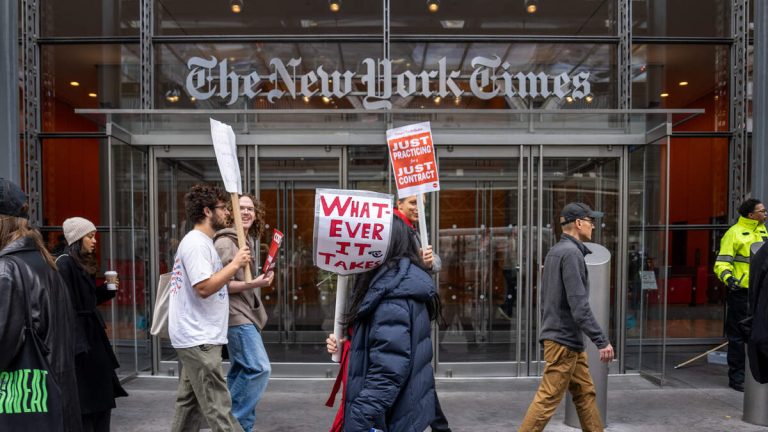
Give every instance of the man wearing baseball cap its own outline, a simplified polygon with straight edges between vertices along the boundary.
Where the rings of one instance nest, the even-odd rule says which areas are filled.
[[[566,205],[562,210],[560,220],[563,232],[560,241],[550,249],[545,259],[541,285],[541,301],[542,315],[540,341],[544,346],[545,367],[541,383],[519,430],[527,432],[543,430],[554,413],[566,391],[571,391],[583,431],[603,431],[604,427],[596,403],[596,395],[584,350],[582,333],[586,334],[599,350],[601,362],[610,362],[615,354],[607,336],[596,321],[589,304],[589,284],[584,256],[592,252],[582,243],[591,240],[596,220],[603,217],[603,213],[591,209],[587,204],[575,202]]]

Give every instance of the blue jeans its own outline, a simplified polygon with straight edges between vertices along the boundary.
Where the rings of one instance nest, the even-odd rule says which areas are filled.
[[[228,327],[228,348],[231,366],[227,378],[227,382],[232,400],[232,411],[245,432],[251,432],[255,421],[255,409],[267,386],[271,370],[270,364],[260,332],[254,324],[245,324]]]

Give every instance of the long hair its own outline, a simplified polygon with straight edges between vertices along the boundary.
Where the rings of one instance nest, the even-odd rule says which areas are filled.
[[[382,265],[390,269],[397,268],[401,258],[407,258],[415,265],[425,271],[429,270],[423,264],[419,242],[416,236],[416,232],[410,228],[398,217],[393,217],[391,231],[391,235],[388,253]],[[376,268],[358,275],[355,280],[349,312],[345,316],[345,326],[351,326],[358,318],[359,309],[369,289],[371,280],[380,269]],[[431,321],[441,315],[440,297],[436,294],[427,305]]]
[[[89,274],[95,276],[99,269],[99,265],[96,259],[95,254],[86,252],[83,251],[82,238],[65,247],[64,253],[70,256],[75,262],[79,266],[85,270]]]
[[[42,237],[38,231],[30,227],[27,219],[19,217],[0,215],[0,250],[4,249],[7,245],[14,241],[24,237],[29,237],[33,239],[37,250],[43,257],[46,262],[53,270],[57,270],[54,258],[45,247]]]
[[[265,232],[265,211],[264,204],[252,194],[240,194],[239,198],[247,197],[251,199],[254,204],[255,211],[253,224],[245,234],[256,239],[261,239]],[[228,207],[230,211],[230,215],[228,219],[228,224],[233,228],[235,227],[234,220],[235,215],[233,209],[229,208],[232,204],[228,200]]]

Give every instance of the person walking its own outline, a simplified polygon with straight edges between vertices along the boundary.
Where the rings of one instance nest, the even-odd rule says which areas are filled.
[[[228,283],[240,269],[251,261],[250,250],[246,247],[239,249],[228,266],[223,266],[213,242],[215,232],[227,227],[227,219],[230,213],[227,204],[229,196],[218,187],[202,184],[191,186],[184,198],[186,216],[195,227],[180,241],[174,262],[170,286],[168,330],[172,345],[176,351],[182,366],[178,388],[174,417],[171,430],[175,432],[198,431],[204,419],[213,432],[243,432],[242,428],[232,412],[231,398],[223,375],[221,353],[223,345],[227,344],[227,332],[229,313]]]
[[[250,432],[253,428],[256,418],[255,409],[267,386],[271,371],[269,359],[262,339],[261,332],[267,321],[267,315],[257,289],[272,285],[274,277],[273,271],[255,276],[259,270],[253,254],[249,264],[254,280],[245,283],[244,268],[239,269],[232,280],[228,282],[229,304],[229,312],[227,336],[230,367],[227,377],[227,384],[231,395],[233,413],[244,430]],[[260,202],[250,195],[242,195],[239,199],[240,214],[248,248],[254,251],[264,231],[264,209]],[[239,250],[237,232],[233,226],[217,232],[214,237],[214,244],[224,266],[228,265],[234,258]]]
[[[602,217],[603,213],[594,211],[585,203],[568,203],[561,212],[562,238],[547,253],[542,274],[541,293],[542,310],[540,340],[544,347],[544,358],[546,362],[541,382],[519,430],[521,432],[542,431],[550,420],[566,391],[571,391],[583,431],[604,431],[603,423],[596,404],[596,395],[584,350],[582,333],[586,334],[599,350],[601,362],[611,362],[614,357],[614,349],[593,315],[589,303],[589,283],[584,257],[591,252],[582,242],[591,240],[595,220]]]
[[[426,431],[435,418],[435,383],[432,365],[431,321],[438,318],[440,311],[440,300],[431,277],[423,265],[419,246],[406,224],[400,218],[393,218],[390,244],[386,259],[381,267],[358,275],[352,295],[351,304],[346,320],[352,334],[349,348],[345,390],[343,394],[343,431],[356,432],[378,429],[390,432]],[[329,354],[339,350],[335,335],[331,334],[326,341]]]
[[[727,358],[728,367],[729,387],[740,392],[744,392],[745,346],[746,339],[738,323],[748,317],[748,294],[750,249],[752,244],[759,241],[768,241],[768,233],[765,226],[766,216],[766,208],[763,203],[756,199],[751,198],[744,201],[738,208],[739,216],[737,223],[730,227],[721,240],[720,247],[714,266],[714,274],[727,286],[725,332],[728,341]]]
[[[84,431],[105,432],[110,430],[111,410],[116,407],[115,398],[129,396],[121,385],[115,370],[120,367],[106,332],[106,324],[97,306],[108,301],[115,297],[117,290],[108,290],[106,284],[96,285],[96,277],[99,267],[95,254],[96,246],[96,226],[90,221],[81,217],[74,217],[65,220],[62,227],[68,245],[56,261],[60,273],[68,288],[72,305],[77,313],[76,354],[76,370],[81,412]]]
[[[75,315],[65,283],[57,272],[57,267],[51,254],[46,250],[39,232],[31,228],[28,221],[28,208],[26,194],[14,183],[0,177],[0,371],[7,371],[9,366],[16,360],[24,344],[24,330],[27,312],[34,316],[34,331],[49,351],[44,355],[50,373],[59,387],[61,400],[61,424],[47,430],[78,432],[82,430],[75,364]],[[34,431],[40,426],[39,419],[30,419],[29,424],[16,420],[14,424]],[[49,395],[49,401],[55,401],[55,395]],[[0,425],[5,425],[4,419],[0,419]],[[53,407],[47,411],[55,411]]]

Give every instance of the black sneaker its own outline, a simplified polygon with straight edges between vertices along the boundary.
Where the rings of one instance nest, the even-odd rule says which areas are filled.
[[[740,392],[744,392],[744,387],[743,383],[731,382],[729,383],[729,387],[735,390]]]

